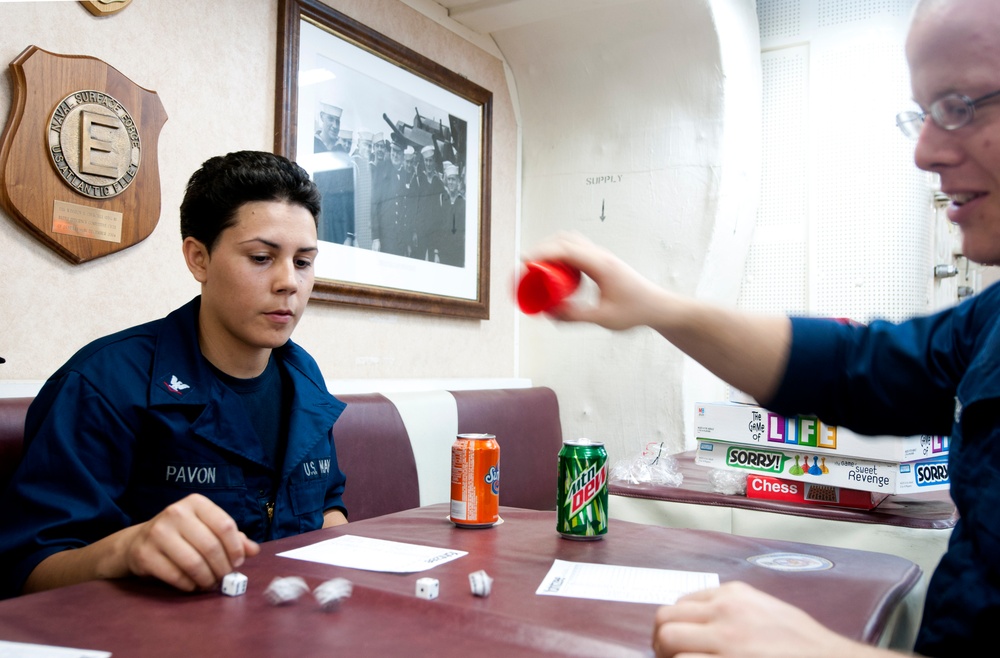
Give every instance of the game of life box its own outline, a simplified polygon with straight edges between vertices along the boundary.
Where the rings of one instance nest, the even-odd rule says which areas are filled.
[[[908,494],[949,489],[947,456],[912,462],[899,463],[867,460],[819,451],[788,451],[748,445],[699,440],[695,454],[695,463],[711,468],[723,468],[778,477],[784,479],[886,494]]]
[[[751,473],[747,475],[746,490],[747,498],[766,500],[773,500],[811,505],[822,505],[867,510],[873,509],[886,498],[888,494],[825,485],[816,483],[800,482]]]
[[[904,437],[859,435],[847,429],[826,424],[811,416],[784,417],[755,405],[731,402],[696,403],[694,419],[694,435],[696,439],[753,445],[791,451],[811,451],[820,454],[855,457],[873,461],[907,462],[947,455],[949,442],[947,437],[925,435]]]

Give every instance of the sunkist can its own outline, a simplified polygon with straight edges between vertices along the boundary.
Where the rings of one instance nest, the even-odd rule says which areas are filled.
[[[499,521],[499,486],[500,482],[499,459],[499,446],[493,434],[459,434],[452,448],[450,520],[460,527],[490,527]]]
[[[607,454],[603,443],[586,439],[568,439],[564,441],[558,456],[557,531],[565,538],[580,540],[600,540],[608,531],[608,517]]]

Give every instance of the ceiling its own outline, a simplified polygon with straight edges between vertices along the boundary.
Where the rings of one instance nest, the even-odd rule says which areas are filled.
[[[638,0],[434,0],[446,9],[450,18],[479,34],[488,35],[573,13],[584,10],[615,5],[624,5]]]

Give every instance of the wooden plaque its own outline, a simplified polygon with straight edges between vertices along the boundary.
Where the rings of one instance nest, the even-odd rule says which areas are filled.
[[[80,4],[87,8],[88,11],[95,16],[109,16],[112,14],[116,14],[130,5],[133,0],[80,0]]]
[[[107,16],[118,12],[122,10],[130,4],[132,0],[80,0],[81,4],[92,14],[96,16]]]
[[[0,142],[0,202],[10,215],[24,225],[45,244],[73,263],[81,263],[128,248],[146,238],[154,230],[160,215],[160,187],[156,141],[167,116],[155,92],[141,88],[105,62],[92,57],[57,55],[31,45],[10,64],[15,89],[10,116]]]

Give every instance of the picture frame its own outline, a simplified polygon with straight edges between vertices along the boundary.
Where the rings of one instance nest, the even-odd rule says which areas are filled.
[[[490,170],[492,95],[490,91],[316,0],[279,0],[275,151],[306,168],[323,195],[323,209],[318,222],[319,249],[312,300],[456,317],[488,319],[490,282]]]

